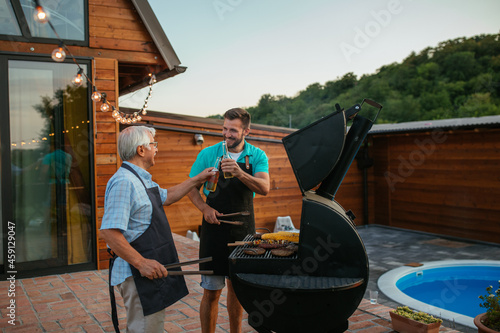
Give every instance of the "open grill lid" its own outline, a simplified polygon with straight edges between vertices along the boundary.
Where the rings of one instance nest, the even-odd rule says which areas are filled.
[[[357,115],[364,102],[381,110],[382,106],[365,98],[361,104],[356,104],[347,110],[342,110],[338,104],[336,105],[337,111],[283,138],[282,140],[300,189],[303,193],[310,190],[318,185],[330,175],[331,181],[337,184],[328,186],[330,191],[336,191],[342,180],[366,134],[378,116],[372,121]],[[356,134],[350,136],[346,134],[347,121],[356,117],[361,119],[351,127],[359,127]],[[334,170],[340,159],[343,170]],[[329,197],[333,198],[335,193],[329,193]],[[339,174],[332,178],[332,173]]]
[[[317,185],[330,173],[340,157],[344,146],[346,135],[346,120],[344,112],[335,112],[289,135],[282,139],[286,151],[300,188],[303,193],[311,189]]]

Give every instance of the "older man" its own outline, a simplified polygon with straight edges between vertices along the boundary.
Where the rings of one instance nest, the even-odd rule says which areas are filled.
[[[169,276],[164,264],[179,262],[174,244],[169,224],[162,206],[171,204],[179,200],[192,189],[200,186],[214,173],[208,168],[182,183],[167,189],[162,189],[152,180],[152,176],[147,170],[155,164],[155,156],[157,152],[157,142],[154,141],[155,129],[143,126],[134,126],[124,129],[120,134],[118,140],[118,149],[120,157],[124,162],[108,182],[105,195],[105,209],[100,232],[101,236],[106,242],[114,254],[110,262],[110,293],[116,285],[124,300],[127,314],[127,332],[163,332],[165,308],[188,294],[183,276]],[[115,330],[119,331],[116,315],[116,305],[113,306]],[[110,296],[113,304],[114,292]]]

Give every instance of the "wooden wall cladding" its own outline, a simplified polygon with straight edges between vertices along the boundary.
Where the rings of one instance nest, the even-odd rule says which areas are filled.
[[[302,197],[286,155],[283,145],[279,143],[249,140],[250,143],[264,150],[269,158],[271,185],[270,193],[266,196],[256,195],[254,202],[257,226],[273,229],[277,216],[290,216],[296,227],[300,226],[301,203]],[[156,139],[159,143],[155,166],[150,169],[154,181],[166,188],[177,184],[187,179],[192,165],[201,149],[215,144],[221,141],[221,136],[204,134],[204,145],[196,145],[194,141],[194,134],[157,129]],[[202,215],[186,196],[178,202],[165,208],[166,213],[173,232],[183,235],[189,230],[198,232],[198,226],[201,225]]]
[[[273,231],[277,216],[290,216],[296,228],[300,228],[300,222],[302,206],[302,196],[282,142],[275,142],[261,141],[249,139],[248,142],[264,150],[269,159],[270,173],[270,192],[267,196],[255,195],[254,206],[257,227],[265,227]],[[194,141],[194,134],[167,130],[157,129],[156,139],[159,143],[155,166],[150,169],[154,181],[166,188],[173,186],[187,179],[192,165],[198,153],[204,148],[220,142],[222,138],[220,135],[210,135],[204,134],[204,145],[196,145]],[[357,217],[355,221],[358,224],[365,224],[363,205],[363,185],[362,172],[356,167],[358,162],[354,161],[337,193],[335,199],[347,210],[352,210]],[[194,206],[186,196],[178,202],[165,208],[173,232],[185,236],[188,230],[197,231],[202,219],[202,214]],[[283,137],[286,135],[261,131],[259,137]],[[369,202],[368,215],[374,218],[373,199]],[[252,130],[250,136],[257,134]],[[373,185],[373,176],[369,180]],[[186,126],[190,124],[182,124]]]
[[[94,154],[95,170],[94,177],[95,181],[96,223],[98,246],[97,257],[99,269],[108,268],[108,255],[106,251],[106,244],[99,238],[99,230],[104,212],[104,199],[105,189],[108,181],[116,171],[118,163],[117,148],[117,141],[118,125],[112,116],[110,112],[101,112],[100,107],[101,103],[94,103],[94,113],[95,117],[94,122],[95,135],[94,144]],[[95,60],[95,72],[94,83],[98,91],[106,93],[108,101],[113,105],[117,105],[116,97],[117,95],[118,65],[116,59],[104,59],[100,58]]]
[[[500,129],[481,129],[477,130],[449,131],[436,130],[432,132],[401,135],[373,136],[375,163],[374,173],[375,185],[375,217],[376,223],[402,228],[489,242],[500,243],[500,227],[498,198],[500,194]]]
[[[157,50],[153,43],[152,38],[146,30],[139,15],[136,11],[131,1],[125,0],[89,0],[89,45],[91,48],[123,50],[135,52],[144,52],[155,53]]]

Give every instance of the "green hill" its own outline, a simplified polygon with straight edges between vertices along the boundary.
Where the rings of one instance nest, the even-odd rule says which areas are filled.
[[[359,79],[352,73],[347,73],[342,77],[324,84],[313,83],[294,97],[263,95],[256,106],[246,108],[252,115],[252,122],[262,124],[288,127],[291,118],[293,128],[300,128],[332,112],[336,102],[346,108],[367,98],[377,101],[385,107],[376,123],[394,123],[411,121],[483,116],[500,114],[500,34],[493,35],[481,35],[469,38],[460,38],[443,42],[436,47],[428,47],[417,54],[413,52],[400,63],[393,63],[382,67],[373,75],[364,75]]]

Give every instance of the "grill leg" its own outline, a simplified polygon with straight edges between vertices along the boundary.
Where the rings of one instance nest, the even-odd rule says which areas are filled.
[[[333,328],[332,329],[327,332],[329,333],[342,333],[348,330],[349,323],[347,322],[349,321],[345,321],[345,322],[338,326]]]
[[[250,324],[250,326],[254,329],[259,333],[273,333],[273,331],[266,328],[262,326],[262,325],[258,327],[254,327],[254,326]]]
[[[342,333],[348,330],[349,323],[347,322],[349,321],[345,321],[345,322],[335,327],[331,328],[328,329],[327,333]],[[257,331],[259,333],[272,333],[275,332],[261,325],[258,327],[256,327],[252,325],[249,323],[251,327]]]

